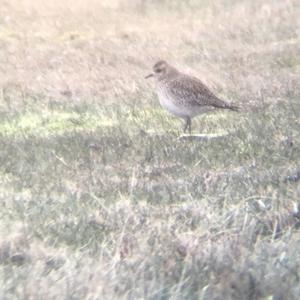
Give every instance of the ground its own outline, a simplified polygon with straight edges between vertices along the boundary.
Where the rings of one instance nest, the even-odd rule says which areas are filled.
[[[300,254],[299,216],[296,208],[300,199],[300,187],[296,175],[300,167],[300,7],[296,0],[237,1],[233,0],[202,1],[140,0],[98,1],[94,0],[50,1],[2,0],[0,15],[0,214],[0,299],[274,299],[299,299]],[[221,98],[239,105],[241,112],[222,111],[198,117],[193,123],[193,134],[206,134],[207,138],[181,139],[182,122],[162,109],[157,100],[153,81],[144,79],[157,59],[164,59],[186,73],[197,76]]]

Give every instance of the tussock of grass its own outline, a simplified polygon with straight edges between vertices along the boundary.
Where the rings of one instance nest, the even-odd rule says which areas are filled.
[[[3,122],[0,126],[0,134],[7,136],[38,136],[61,135],[70,131],[83,130],[89,131],[90,130],[94,130],[99,127],[113,126],[116,120],[109,119],[104,115],[106,114],[98,115],[85,114],[81,115],[75,112],[64,112],[60,111],[54,112],[52,111],[51,113],[43,112],[43,115],[32,113],[26,113],[19,116],[8,121]]]
[[[128,135],[133,128],[142,130],[151,134],[164,133],[166,130],[170,132],[177,132],[181,129],[183,122],[178,120],[177,121],[160,108],[153,108],[149,107],[134,109],[125,106],[116,112],[114,107],[109,107],[104,109],[100,109],[96,112],[87,111],[83,112],[51,111],[43,111],[42,115],[37,113],[29,112],[11,118],[0,123],[0,134],[7,136],[38,136],[61,135],[68,132],[75,131],[94,131],[101,127],[111,127],[122,126],[129,129]],[[224,128],[225,123],[232,128],[234,121],[239,119],[239,116],[231,117],[228,123],[227,113],[218,112],[204,117],[199,120],[194,120],[194,127],[196,132],[198,130],[197,125],[199,126],[204,134],[213,129],[213,134],[218,134],[225,133]]]

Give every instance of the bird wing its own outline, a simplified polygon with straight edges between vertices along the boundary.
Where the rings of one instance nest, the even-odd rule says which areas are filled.
[[[224,108],[233,109],[233,107],[227,103],[221,100],[217,97],[197,78],[186,75],[182,75],[173,79],[169,87],[172,93],[178,97],[182,99],[190,105],[195,106],[211,106],[217,108]]]

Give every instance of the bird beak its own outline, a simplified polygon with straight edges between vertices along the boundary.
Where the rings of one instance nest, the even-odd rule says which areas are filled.
[[[147,79],[154,76],[152,73],[148,75],[144,78]]]

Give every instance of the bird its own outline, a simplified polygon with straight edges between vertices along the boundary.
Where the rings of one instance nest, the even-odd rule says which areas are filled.
[[[156,84],[156,90],[161,106],[174,115],[185,120],[183,130],[185,134],[187,129],[191,136],[192,129],[191,125],[193,117],[217,109],[225,109],[234,111],[238,111],[239,107],[224,101],[215,96],[203,82],[199,79],[181,72],[164,60],[159,60],[153,67],[153,73],[151,73],[144,78],[154,77]]]

